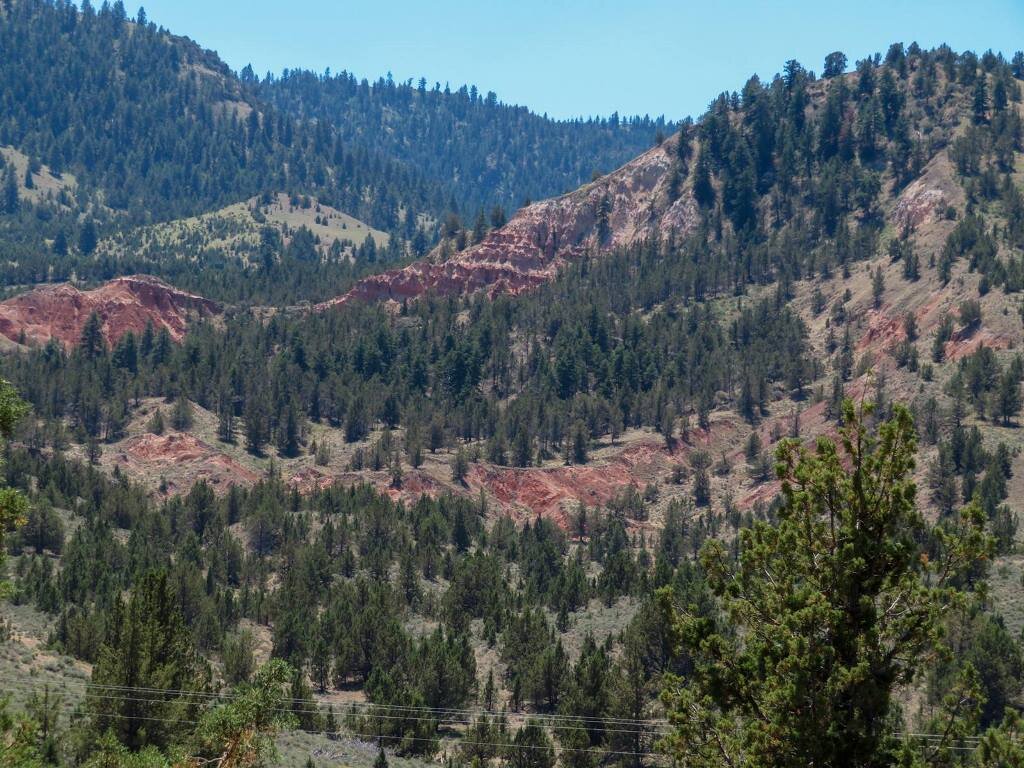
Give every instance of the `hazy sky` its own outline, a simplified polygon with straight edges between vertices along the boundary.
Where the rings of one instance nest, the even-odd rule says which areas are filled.
[[[829,0],[758,2],[751,0],[621,0],[617,2],[570,0],[242,0],[144,0],[149,19],[218,52],[236,70],[251,62],[258,74],[290,68],[345,70],[372,80],[390,71],[398,81],[425,76],[429,83],[476,84],[482,92],[495,91],[501,100],[559,117],[600,114],[698,115],[719,91],[738,90],[752,72],[769,78],[791,57],[817,72],[826,53],[842,49],[852,62],[897,40],[929,47],[946,41],[956,49],[1001,50],[1008,56],[1024,46],[1024,0]],[[134,16],[134,0],[125,3]]]

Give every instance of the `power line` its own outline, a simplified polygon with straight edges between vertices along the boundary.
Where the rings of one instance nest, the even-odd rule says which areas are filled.
[[[182,696],[175,698],[158,698],[126,695],[129,691],[147,691],[170,692],[164,689],[148,689],[132,686],[95,686],[101,688],[113,687],[126,691],[121,693],[100,693],[85,691],[85,695],[93,699],[119,701],[128,701],[150,705],[181,703],[196,705],[204,705],[215,702],[214,694],[203,691],[186,691],[184,692],[200,694],[206,698],[189,700]],[[373,711],[377,708],[387,709],[387,705],[375,705],[371,702],[354,702],[369,710],[361,716],[378,720],[390,720],[402,722],[427,722],[436,725],[446,724],[472,726],[476,723],[471,720],[447,720],[418,716],[385,715]],[[316,706],[316,702],[310,701],[311,709],[295,709],[279,707],[269,708],[270,712],[295,715],[324,715],[323,709]],[[663,731],[652,729],[620,729],[603,727],[599,729],[604,733],[626,734],[635,736],[664,735]],[[506,719],[513,719],[526,724],[533,722],[544,727],[545,723],[538,723],[538,717],[528,713],[500,713],[489,715],[496,718],[499,714]],[[554,725],[548,724],[547,727],[565,731],[590,731],[591,728],[576,724]],[[592,751],[606,754],[616,754],[600,749]],[[238,699],[239,695],[225,695],[224,698]],[[114,714],[102,713],[101,717],[114,717]],[[475,743],[464,740],[460,739],[460,743]],[[37,690],[39,686],[31,686],[30,690]],[[285,699],[283,700],[302,701],[302,699]],[[121,716],[132,720],[132,715]],[[421,711],[431,708],[415,708]],[[338,714],[345,716],[344,710]],[[436,712],[445,712],[436,708]],[[330,734],[334,731],[322,731]],[[77,682],[87,686],[90,684]],[[11,686],[17,688],[18,684]]]
[[[607,718],[537,713],[502,712],[496,713],[486,710],[461,709],[359,702],[342,703],[341,716],[348,708],[353,715],[361,708],[363,716],[383,720],[473,726],[474,720],[449,717],[452,713],[478,717],[514,719],[527,723],[532,722],[553,729],[591,731],[580,722],[590,722],[604,732],[639,736],[671,733],[671,724],[665,719],[647,719]],[[75,685],[83,686],[85,695],[94,699],[154,704],[188,703],[201,705],[236,700],[244,695],[194,690],[106,685],[80,680],[64,680],[54,685],[59,691]],[[973,751],[982,743],[982,736],[952,736],[948,734],[905,731],[894,731],[891,735],[897,738],[920,740],[932,745],[946,744],[947,749],[959,751]],[[440,739],[397,735],[362,733],[352,730],[302,730],[307,733],[360,738],[423,741],[436,741]],[[285,714],[324,714],[321,704],[310,700],[283,698],[281,703],[308,704],[311,708],[272,707],[270,711]],[[596,748],[563,748],[564,752],[581,752],[628,756],[648,756],[656,754],[651,752],[619,751]],[[470,741],[459,739],[461,745],[501,748],[520,748],[547,749],[544,745],[519,745],[503,742]],[[160,718],[112,713],[92,713],[102,717],[112,717],[133,720],[148,720],[194,724],[199,721],[176,718]],[[8,688],[37,691],[40,686],[24,682],[9,684]],[[128,693],[176,695],[170,698],[129,697]],[[635,729],[605,727],[609,724],[634,724]],[[402,715],[384,714],[377,710],[411,713]],[[442,717],[425,717],[422,713],[435,713]]]
[[[511,742],[468,741],[460,738],[458,745],[493,747],[499,750],[505,749],[548,750],[572,753],[588,753],[606,755],[640,757],[650,757],[659,756],[658,753],[594,748],[554,747],[555,745],[518,744]],[[400,734],[369,733],[346,730],[338,730],[332,731],[324,729],[311,730],[301,729],[303,733],[341,737],[346,736],[359,739],[408,741],[433,743],[441,740],[440,738],[418,737]],[[182,718],[165,718],[130,715],[115,713],[94,713],[99,717],[105,717],[130,720],[140,720],[181,724],[198,724],[199,721]]]
[[[371,709],[362,716],[378,720],[390,720],[404,722],[425,722],[437,725],[462,725],[470,727],[478,722],[470,719],[446,719],[409,715],[392,715],[375,712]],[[107,695],[96,693],[86,693],[90,699],[130,702],[144,704],[191,704],[195,705],[209,703],[201,701],[190,701],[182,697],[171,699],[136,697],[121,694]],[[655,735],[663,735],[668,732],[652,728],[622,729],[602,727],[590,727],[574,724],[548,726],[563,731],[584,731],[599,730],[603,733],[624,734],[636,736]],[[280,707],[271,707],[269,711],[285,714],[307,715],[312,714],[323,714],[323,710],[313,702],[311,708],[296,709]],[[536,718],[528,713],[507,713],[503,715],[508,719],[516,719],[522,722],[536,722]]]
[[[434,713],[440,716],[494,717],[500,714],[507,716],[526,717],[536,720],[545,720],[558,723],[565,722],[570,724],[593,723],[595,727],[609,725],[634,726],[638,728],[670,728],[669,720],[657,718],[639,719],[567,715],[554,713],[518,713],[508,712],[498,713],[483,709],[464,709],[406,705],[386,704],[353,701],[343,703],[341,707],[420,713]],[[150,687],[105,685],[83,681],[66,681],[83,685],[87,689],[159,694],[173,694],[179,697],[191,697],[209,700],[235,700],[242,694],[221,693],[194,690],[154,688]],[[282,698],[283,703],[320,705],[316,702],[304,699]]]

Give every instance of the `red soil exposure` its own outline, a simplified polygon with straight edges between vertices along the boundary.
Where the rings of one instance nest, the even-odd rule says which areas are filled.
[[[667,189],[678,138],[671,138],[608,175],[567,195],[526,206],[504,226],[489,233],[480,243],[442,260],[439,251],[403,269],[393,270],[361,280],[345,295],[316,306],[321,310],[356,299],[368,301],[387,299],[400,301],[429,293],[451,295],[486,290],[490,296],[521,293],[553,279],[566,264],[590,252],[602,252],[659,234],[692,232],[699,219],[695,202],[688,192],[671,202]],[[606,226],[599,225],[602,207],[606,212]]]
[[[394,501],[404,501],[412,504],[423,495],[435,497],[442,491],[442,487],[430,476],[419,470],[410,470],[405,473],[400,487],[395,487],[389,472],[346,472],[336,475],[330,475],[314,467],[307,467],[298,471],[287,480],[288,485],[297,489],[300,494],[306,495],[337,485],[345,486],[366,483],[371,485],[380,493],[388,496]]]
[[[215,490],[225,492],[230,485],[252,485],[260,478],[258,474],[244,467],[204,442],[187,433],[175,433],[156,435],[147,433],[128,439],[113,459],[127,476],[132,477],[147,475],[165,477],[169,493],[188,489],[196,480],[205,479]],[[178,478],[183,479],[179,487]]]
[[[856,343],[856,350],[861,351],[869,350],[888,352],[893,346],[906,338],[903,318],[890,316],[879,310],[869,310],[868,315],[868,326]]]
[[[287,484],[291,487],[296,488],[300,494],[307,495],[329,487],[334,484],[335,479],[313,467],[305,467],[294,474],[287,480]]]
[[[477,465],[472,468],[467,480],[470,487],[483,487],[506,508],[544,517],[554,521],[563,528],[568,528],[570,523],[565,502],[576,502],[592,506],[605,505],[626,486],[636,486],[637,482],[625,466],[612,464],[604,467],[581,466],[552,469],[525,468],[521,469],[506,469]]]
[[[474,491],[485,490],[509,511],[549,518],[565,529],[569,527],[570,504],[581,503],[591,507],[606,504],[626,487],[640,487],[643,476],[664,473],[672,464],[668,453],[662,446],[651,443],[642,443],[629,447],[603,465],[593,465],[547,468],[503,468],[484,465],[472,465],[466,484]]]
[[[911,183],[900,196],[893,210],[892,219],[897,231],[901,232],[906,229],[913,230],[925,222],[934,221],[940,211],[944,211],[949,202],[942,190],[928,186],[927,178],[920,178]]]
[[[414,470],[405,473],[401,483],[401,487],[396,487],[389,482],[386,486],[378,486],[380,490],[396,501],[402,500],[408,502],[414,502],[423,495],[434,497],[438,495],[440,489],[437,484],[432,478],[420,471]]]
[[[82,330],[90,315],[95,311],[102,322],[104,336],[108,343],[114,343],[129,330],[141,334],[150,320],[156,329],[166,328],[173,340],[180,341],[186,331],[189,321],[221,314],[222,309],[215,302],[179,290],[153,277],[139,275],[115,279],[93,290],[81,291],[69,283],[43,286],[0,303],[0,335],[17,342],[23,335],[28,344],[46,344],[52,337],[68,347],[79,343]]]
[[[968,328],[955,331],[950,340],[946,342],[944,349],[946,360],[956,360],[974,353],[983,346],[995,349],[1005,349],[1010,347],[1012,340],[1001,334],[996,333],[986,328],[973,329]]]
[[[759,503],[769,504],[781,490],[781,483],[777,480],[762,483],[754,487],[736,501],[736,508],[745,511],[752,509]]]

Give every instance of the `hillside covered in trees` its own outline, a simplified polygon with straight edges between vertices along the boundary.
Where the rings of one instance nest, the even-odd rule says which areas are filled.
[[[12,286],[76,275],[93,280],[146,268],[174,285],[132,280],[155,291],[144,312],[128,312],[114,289],[47,288],[49,318],[34,291],[2,303],[0,430],[5,440],[1,505],[8,586],[0,659],[11,700],[0,709],[0,764],[118,766],[270,763],[499,766],[696,765],[1006,766],[1020,764],[1024,671],[1021,547],[1024,212],[1021,184],[1023,58],[899,44],[851,65],[836,51],[818,74],[792,60],[768,83],[755,78],[677,127],[648,120],[552,122],[472,91],[296,72],[258,80],[112,4],[97,10],[30,0],[3,6],[0,32],[16,51],[51,49],[51,60],[0,62],[6,210],[0,221],[11,244]],[[208,306],[159,323],[162,300]],[[523,196],[557,195],[506,214]],[[108,120],[83,121],[98,102]]]
[[[292,115],[336,124],[346,144],[365,145],[386,156],[399,158],[452,192],[453,208],[469,222],[478,210],[490,214],[494,205],[513,211],[527,199],[535,200],[570,191],[590,180],[595,175],[613,170],[676,128],[662,117],[596,117],[554,121],[534,114],[524,107],[501,103],[492,91],[482,95],[474,85],[454,89],[436,82],[429,86],[424,78],[397,84],[390,76],[370,83],[346,72],[335,75],[293,70],[258,80],[249,68],[239,75],[261,99]]]
[[[410,250],[417,235],[427,245],[436,237],[431,222],[456,213],[466,218],[519,204],[528,197],[568,191],[595,170],[612,168],[652,143],[665,122],[646,120],[557,122],[462,91],[431,93],[399,128],[405,145],[382,143],[372,103],[395,98],[385,84],[365,91],[362,104],[327,115],[317,109],[303,109],[299,96],[321,106],[335,103],[345,79],[331,78],[301,89],[298,73],[259,85],[247,70],[239,77],[212,53],[142,17],[129,19],[121,2],[77,6],[64,0],[23,0],[0,7],[0,109],[0,147],[8,148],[1,171],[5,285],[65,279],[73,272],[83,279],[102,279],[139,270],[138,261],[94,257],[95,236],[136,225],[202,214],[258,196],[281,194],[309,196],[400,238]],[[150,266],[149,271],[174,270],[173,257]],[[529,142],[511,141],[528,127]],[[182,247],[175,256],[194,256],[194,248]],[[345,276],[329,275],[340,289]],[[294,100],[283,87],[295,83]],[[311,284],[323,276],[306,276]],[[404,257],[401,247],[391,258]]]

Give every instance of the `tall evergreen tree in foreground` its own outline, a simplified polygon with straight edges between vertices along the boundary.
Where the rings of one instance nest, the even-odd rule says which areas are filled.
[[[176,596],[165,573],[149,573],[135,588],[126,604],[118,604],[113,612],[109,633],[92,672],[91,710],[94,714],[94,730],[98,733],[113,732],[120,743],[132,749],[153,745],[164,748],[179,740],[188,729],[186,724],[196,722],[205,702],[203,696],[189,695],[180,692],[205,691],[210,681],[210,669],[196,650],[181,613]],[[140,696],[131,692],[139,689],[157,692]]]
[[[3,576],[2,566],[6,552],[5,534],[24,523],[28,510],[27,500],[18,490],[6,487],[0,481],[0,580]],[[18,420],[26,413],[27,405],[19,399],[14,389],[7,381],[0,379],[0,439],[9,439]],[[0,597],[4,594],[4,582],[0,581]]]
[[[776,527],[763,522],[741,532],[737,564],[722,543],[711,539],[702,550],[701,560],[720,607],[719,617],[703,618],[684,611],[674,616],[679,645],[695,659],[691,678],[670,678],[663,695],[675,728],[666,745],[684,766],[878,766],[895,764],[899,750],[893,693],[897,686],[910,683],[928,660],[940,651],[941,623],[950,608],[968,599],[963,584],[992,546],[984,531],[984,514],[977,504],[967,505],[956,522],[929,527],[915,507],[915,435],[910,413],[900,405],[874,435],[866,428],[870,405],[858,410],[846,400],[839,447],[822,437],[812,453],[795,440],[784,441],[777,454],[784,501]],[[673,611],[669,594],[662,593],[664,610]]]

